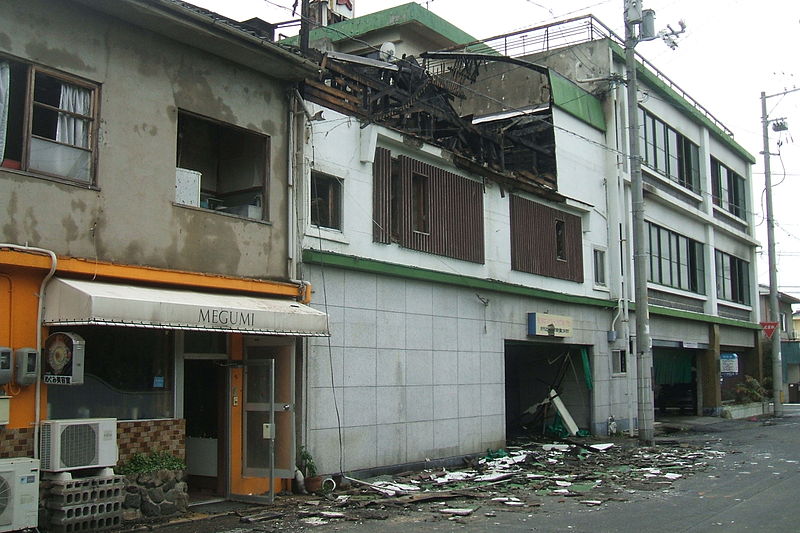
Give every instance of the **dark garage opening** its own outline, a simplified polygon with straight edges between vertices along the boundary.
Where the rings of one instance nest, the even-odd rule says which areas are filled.
[[[518,437],[545,434],[547,426],[553,425],[556,413],[555,407],[547,401],[551,389],[556,391],[579,428],[589,430],[591,422],[591,371],[589,367],[589,351],[586,347],[538,343],[506,342],[505,355],[506,439]]]

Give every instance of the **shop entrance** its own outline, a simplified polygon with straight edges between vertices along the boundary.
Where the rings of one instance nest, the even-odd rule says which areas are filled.
[[[227,473],[229,469],[229,444],[227,398],[229,387],[229,379],[227,335],[219,332],[183,331],[176,336],[176,348],[182,359],[181,372],[183,412],[186,426],[185,448],[190,501],[194,503],[225,497],[227,493]]]
[[[244,386],[243,395],[243,477],[266,478],[272,480],[293,478],[294,473],[294,421],[295,347],[293,342],[287,343],[287,339],[260,337],[246,337],[245,342]],[[271,496],[276,489],[270,481],[268,486]]]
[[[539,343],[506,342],[505,355],[506,439],[530,435],[538,435],[551,432],[563,426],[563,422],[550,398],[550,391],[554,390],[579,428],[589,430],[591,422],[591,395],[592,381],[587,348]]]
[[[655,409],[659,415],[680,414],[687,414],[696,415],[698,411],[697,380],[697,361],[694,350],[662,348],[653,348],[654,400]]]

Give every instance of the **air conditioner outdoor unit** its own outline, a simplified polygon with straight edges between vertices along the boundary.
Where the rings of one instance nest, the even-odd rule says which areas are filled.
[[[10,459],[0,459],[0,532],[14,531],[29,528],[36,528],[38,524],[39,486],[39,460],[27,458],[12,458]]]
[[[48,472],[57,472],[90,468],[111,467],[116,465],[118,457],[116,433],[116,419],[112,418],[102,419],[72,419],[43,421],[41,428],[41,444],[40,448],[41,470]]]

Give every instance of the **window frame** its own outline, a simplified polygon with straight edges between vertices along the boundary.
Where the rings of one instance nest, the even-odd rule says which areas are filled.
[[[607,288],[607,279],[606,250],[599,248],[593,248],[592,258],[593,262],[593,273],[594,285],[598,287]]]
[[[702,295],[706,294],[703,244],[673,231],[648,221],[646,223],[648,227],[646,242],[648,257],[648,281],[657,284]],[[685,271],[686,279],[682,278]]]
[[[715,157],[711,156],[712,200],[715,205],[739,219],[746,220],[747,212],[747,183],[744,177],[734,171]]]
[[[254,217],[228,212],[218,208],[205,207],[201,205],[198,209],[228,216],[232,216],[246,220],[260,222],[269,222],[271,214],[269,209],[270,203],[271,164],[272,158],[272,136],[267,134],[193,112],[183,108],[178,108],[178,121],[176,121],[176,168],[189,168],[182,166],[181,160],[180,118],[182,114],[192,120],[207,122],[218,128],[225,128],[242,135],[248,135],[260,139],[263,143],[264,158],[263,163],[263,180],[261,185],[224,193],[230,195],[249,191],[258,192],[261,197],[261,217]],[[203,194],[201,177],[201,198]],[[215,194],[220,194],[217,187]],[[182,206],[187,204],[175,203]]]
[[[751,301],[750,292],[751,286],[750,263],[733,255],[719,250],[715,250],[715,276],[717,284],[717,298],[725,301],[747,306],[751,306]]]
[[[336,176],[323,172],[311,169],[310,190],[309,219],[311,225],[316,227],[339,231],[343,231],[343,198],[344,180]],[[316,222],[314,214],[315,209],[314,205],[315,197],[314,192],[319,190],[320,185],[317,180],[323,180],[327,182],[328,196],[327,194],[328,220],[329,224],[321,224],[318,215]],[[331,221],[335,219],[335,225]]]
[[[699,146],[677,130],[673,128],[643,107],[639,106],[639,116],[642,123],[639,134],[641,156],[642,162],[651,169],[668,180],[696,193],[701,191],[699,159]]]
[[[0,167],[3,171],[16,170],[40,177],[79,186],[95,188],[97,179],[98,141],[101,84],[45,66],[32,62],[3,55],[0,55],[0,61],[23,68],[25,72],[22,77],[24,85],[22,103],[22,123],[19,131],[10,132],[7,124],[6,131],[6,139],[17,137],[21,148],[19,168],[4,165],[4,161],[16,161],[6,158],[0,153]],[[32,143],[33,139],[39,139],[46,142],[88,152],[88,179],[81,179],[33,168],[31,163]],[[88,122],[87,133],[87,146],[85,147],[34,134],[34,111],[37,107],[54,112],[57,116],[64,114],[77,117]],[[90,114],[85,115],[35,100],[35,94],[37,73],[65,84],[81,88],[89,91]],[[17,102],[9,102],[10,107]]]
[[[411,177],[411,219],[412,229],[414,232],[429,235],[431,232],[431,223],[430,225],[431,211],[430,177],[419,172],[412,172]]]
[[[625,374],[627,373],[627,351],[624,349],[611,349],[612,369],[612,374],[616,375]]]

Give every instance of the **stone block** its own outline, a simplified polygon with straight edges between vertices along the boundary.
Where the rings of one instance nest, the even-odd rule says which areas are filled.
[[[123,505],[126,508],[134,508],[138,510],[141,505],[142,501],[141,494],[137,493],[127,493],[124,500]]]

